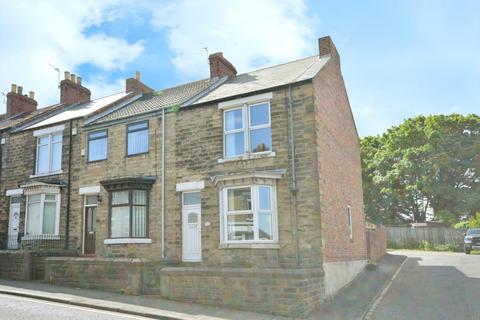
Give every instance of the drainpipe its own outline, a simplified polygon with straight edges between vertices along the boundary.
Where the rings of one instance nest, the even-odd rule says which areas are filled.
[[[296,170],[295,163],[296,160],[295,155],[295,141],[294,130],[293,107],[292,100],[291,85],[289,85],[288,90],[288,110],[290,129],[290,135],[291,157],[291,179],[292,207],[293,229],[294,233],[295,251],[295,264],[297,269],[301,268],[300,267],[299,239],[298,228],[297,202],[297,200]]]
[[[73,135],[72,130],[73,122],[71,119],[69,124],[70,128],[69,133],[69,147],[68,168],[68,172],[67,193],[67,205],[66,220],[65,241],[65,249],[68,250],[69,248],[69,227],[70,223],[71,193],[71,182],[72,154],[72,144],[73,146],[72,139]]]
[[[165,108],[162,108],[162,126],[161,131],[162,129],[161,162],[161,232],[162,236],[161,243],[161,253],[162,259],[165,259],[165,202],[165,186],[164,188],[165,180]]]

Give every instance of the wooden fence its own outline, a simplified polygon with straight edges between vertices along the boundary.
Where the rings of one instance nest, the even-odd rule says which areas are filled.
[[[396,248],[412,248],[422,243],[422,241],[427,241],[433,245],[458,245],[463,244],[464,235],[464,231],[451,228],[422,228],[400,227],[387,227],[387,242],[389,247]]]

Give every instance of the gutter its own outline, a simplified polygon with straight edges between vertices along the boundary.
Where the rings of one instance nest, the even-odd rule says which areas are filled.
[[[162,259],[165,259],[165,108],[162,108],[162,126],[161,130],[162,130],[161,161],[161,236],[162,234],[161,243],[161,253]]]
[[[295,161],[296,163],[295,152],[295,141],[294,128],[293,109],[291,89],[291,84],[288,87],[288,105],[289,127],[290,131],[291,163],[291,183],[292,205],[293,234],[295,247],[295,263],[296,269],[300,269],[301,264],[300,263],[299,240],[298,227],[297,198],[297,191],[296,172]]]
[[[69,149],[68,166],[68,170],[67,193],[67,206],[66,219],[65,242],[65,250],[69,250],[69,234],[70,218],[71,204],[70,206],[71,198],[71,180],[72,172],[71,174],[72,162],[72,144],[73,146],[72,140],[73,134],[72,130],[73,120],[70,120],[69,123],[70,128],[69,131]]]

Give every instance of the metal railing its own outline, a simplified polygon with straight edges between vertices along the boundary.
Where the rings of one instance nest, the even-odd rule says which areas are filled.
[[[19,235],[3,235],[3,236],[0,242],[0,249],[5,250],[52,250],[63,249],[65,245],[64,237],[59,235],[44,234],[42,235]]]

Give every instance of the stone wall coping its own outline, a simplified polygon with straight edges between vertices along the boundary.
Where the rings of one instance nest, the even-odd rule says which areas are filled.
[[[229,268],[207,267],[165,267],[160,270],[161,274],[189,275],[210,276],[221,276],[232,277],[237,276],[244,277],[245,275],[257,277],[271,276],[300,278],[307,277],[324,277],[324,272],[322,268],[300,269],[291,269],[269,268],[256,269],[250,268]]]
[[[127,258],[109,258],[89,257],[50,257],[45,260],[49,261],[53,261],[58,262],[62,261],[64,262],[87,263],[124,263],[141,264],[145,262],[144,260],[136,258],[131,259]]]

